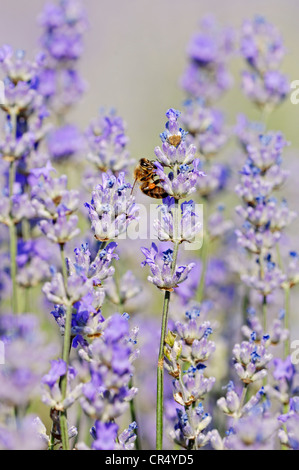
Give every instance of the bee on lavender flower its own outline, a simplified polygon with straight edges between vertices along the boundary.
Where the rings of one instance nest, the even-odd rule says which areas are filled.
[[[159,187],[160,179],[154,179],[157,177],[156,172],[156,166],[154,162],[145,158],[141,158],[139,162],[134,171],[134,177],[135,179],[131,194],[132,194],[135,186],[136,182],[140,182],[140,190],[146,195],[153,198],[158,199],[162,199],[167,197],[168,193],[160,186]]]

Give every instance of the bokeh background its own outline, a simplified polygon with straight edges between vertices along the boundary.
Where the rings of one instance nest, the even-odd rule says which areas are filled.
[[[143,156],[153,159],[153,149],[159,142],[159,135],[165,124],[165,111],[171,107],[180,109],[185,96],[179,85],[179,79],[187,63],[186,48],[190,38],[198,29],[200,21],[205,14],[213,14],[222,26],[231,26],[239,29],[243,20],[257,14],[262,15],[277,26],[283,35],[288,52],[282,68],[292,81],[299,78],[299,37],[298,26],[299,4],[297,0],[206,0],[103,0],[84,0],[90,23],[89,29],[85,36],[85,52],[79,63],[79,69],[88,86],[84,97],[68,118],[84,130],[101,107],[114,108],[127,121],[131,155],[137,160]],[[44,5],[45,0],[0,0],[0,45],[9,44],[15,48],[26,50],[30,59],[39,51],[38,42],[41,32],[37,19]],[[295,106],[288,99],[269,119],[269,127],[283,132],[291,144],[286,153],[285,167],[291,170],[291,176],[283,193],[289,199],[291,208],[298,211],[299,139],[299,105]],[[260,114],[242,94],[240,72],[245,66],[237,56],[230,62],[236,80],[234,86],[217,105],[226,112],[229,124],[233,125],[239,112],[245,113],[252,120],[260,119]],[[298,293],[292,297],[292,339],[299,339],[299,328],[296,309],[298,298]],[[299,252],[299,219],[293,223],[289,232],[290,246]],[[232,144],[226,151],[225,157],[237,163],[235,169],[236,176],[244,161],[235,161],[236,149]],[[237,200],[232,190],[229,203],[232,214]],[[48,412],[46,408],[41,414],[46,423]],[[151,305],[152,299],[147,297],[143,304]],[[147,356],[154,361],[151,350]],[[154,426],[154,422],[149,422],[148,427]],[[131,246],[136,253],[136,246]],[[159,296],[156,301],[162,302]]]
[[[184,95],[178,85],[179,78],[186,64],[185,50],[190,37],[198,28],[198,24],[203,15],[211,13],[224,25],[240,27],[244,18],[250,18],[256,14],[263,15],[271,22],[275,23],[284,37],[288,53],[283,68],[292,80],[299,79],[299,64],[298,55],[299,43],[298,24],[299,4],[297,0],[254,0],[250,2],[243,0],[155,0],[84,0],[90,22],[90,28],[85,37],[86,50],[80,63],[81,72],[88,84],[88,90],[83,100],[74,112],[73,117],[79,125],[85,127],[101,106],[116,108],[128,123],[132,154],[138,159],[142,155],[150,155],[164,124],[164,112],[170,107],[180,108]],[[8,43],[17,48],[26,49],[31,57],[38,50],[37,43],[41,32],[36,20],[44,4],[44,0],[1,0],[1,13],[0,44]],[[299,119],[299,106],[292,105],[289,100],[270,118],[269,126],[282,130],[295,147],[299,147],[298,123]],[[235,86],[220,104],[228,113],[230,121],[234,122],[236,112],[245,112],[252,118],[258,118],[258,114],[243,96],[240,90],[239,72],[242,65],[237,58],[231,63],[235,73]]]

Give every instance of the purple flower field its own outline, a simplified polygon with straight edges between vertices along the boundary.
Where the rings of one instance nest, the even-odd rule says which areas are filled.
[[[138,98],[132,97],[129,117],[115,109],[115,103],[96,102],[97,114],[90,110],[87,126],[77,116],[87,93],[97,102],[99,94],[84,75],[84,58],[96,53],[86,46],[94,24],[87,3],[82,0],[52,0],[42,6],[37,18],[27,16],[23,32],[39,24],[34,51],[0,43],[0,450],[194,451],[199,450],[299,450],[299,324],[297,313],[299,274],[299,245],[297,225],[298,175],[297,151],[290,140],[288,128],[283,119],[275,119],[286,104],[296,104],[296,84],[287,71],[288,50],[279,24],[258,13],[230,25],[219,20],[217,11],[198,17],[196,30],[188,29],[188,40],[173,51],[173,62],[181,52],[184,66],[179,74],[170,73],[171,59],[153,71],[166,76],[170,87],[180,92],[165,108],[159,95],[147,96],[148,109],[133,108]],[[145,125],[144,136],[130,131],[130,115]],[[126,79],[117,81],[120,92],[127,95]],[[100,70],[109,82],[109,67]],[[101,68],[101,47],[95,59]],[[136,84],[141,74],[136,64]],[[153,52],[147,52],[154,68]]]

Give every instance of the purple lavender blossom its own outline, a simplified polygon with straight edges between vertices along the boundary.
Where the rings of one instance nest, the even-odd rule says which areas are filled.
[[[79,355],[89,363],[90,371],[90,381],[84,384],[83,391],[84,395],[81,400],[81,405],[84,411],[90,416],[103,422],[109,422],[124,413],[128,407],[129,402],[138,391],[134,388],[130,388],[130,382],[133,371],[133,367],[131,363],[133,357],[133,342],[129,342],[130,336],[129,325],[127,319],[119,314],[115,314],[106,321],[104,328],[104,334],[99,338],[94,340],[91,345],[84,350],[80,350]]]
[[[92,193],[92,197],[91,204],[85,204],[89,211],[89,216],[96,239],[100,241],[106,241],[116,238],[125,232],[130,224],[137,219],[137,214],[138,208],[134,202],[134,198],[129,192],[131,185],[125,182],[125,176],[122,172],[117,178],[110,172],[102,173],[102,183],[97,185]]]
[[[43,377],[42,382],[43,383],[42,398],[43,403],[49,406],[53,410],[60,411],[64,411],[74,404],[74,402],[80,398],[82,394],[83,384],[81,383],[76,383],[76,379],[77,371],[72,367],[68,366],[61,358],[57,360],[51,361],[51,370]],[[59,382],[61,378],[65,376],[67,372],[67,390],[66,397],[63,401]]]
[[[248,20],[244,21],[242,29],[241,48],[241,52],[243,56],[247,61],[250,66],[262,73],[269,69],[271,69],[279,67],[285,55],[285,50],[282,39],[276,27],[269,23],[268,23],[266,19],[260,16],[256,16],[252,21]]]
[[[254,335],[256,341],[262,341],[263,337],[268,332],[265,332],[260,320],[257,315],[254,309],[250,309],[250,315],[248,312],[247,323],[241,329],[243,336],[248,340]],[[283,342],[287,339],[289,335],[289,331],[285,328],[284,328],[282,319],[280,317],[273,320],[270,328],[269,329],[269,337],[271,344],[276,345]]]
[[[25,241],[21,240],[18,244],[17,257],[17,264],[18,268],[17,279],[18,284],[24,287],[33,287],[38,285],[39,283],[44,282],[50,277],[50,272],[49,263],[51,256],[49,252],[49,247],[45,239],[41,238]]]
[[[69,241],[76,237],[80,233],[80,229],[77,227],[78,223],[78,217],[75,215],[71,215],[68,219],[65,213],[58,213],[58,218],[54,221],[42,220],[39,224],[40,229],[45,236],[54,243],[61,245],[65,245]]]
[[[203,405],[200,403],[197,407],[193,409],[188,413],[177,408],[177,421],[174,427],[170,434],[174,442],[187,449],[193,447],[197,450],[207,445],[209,441],[209,434],[204,432],[211,422],[212,418],[209,414],[204,412]]]
[[[163,200],[163,204],[158,206],[159,214],[159,219],[155,219],[154,226],[160,241],[169,241],[181,243],[185,241],[190,243],[194,241],[196,236],[198,236],[202,229],[202,214],[195,213],[195,203],[191,200],[181,204],[181,212],[179,233],[175,233],[174,228],[174,214],[172,209],[175,207],[174,198],[168,197]]]
[[[290,411],[286,414],[279,416],[278,419],[282,426],[278,433],[279,438],[281,443],[289,449],[298,450],[299,448],[298,431],[299,427],[298,412],[298,396],[290,399]]]
[[[37,216],[42,219],[56,220],[63,215],[70,215],[77,210],[79,203],[79,192],[76,190],[67,190],[67,184],[68,180],[66,175],[63,175],[57,178],[53,178],[50,174],[42,174],[40,170],[38,170],[38,175],[40,175],[38,181],[33,180],[33,185],[31,190],[32,202],[36,210]],[[34,176],[36,172],[34,169],[32,173]]]
[[[2,158],[10,162],[18,161],[18,170],[26,175],[32,157],[37,151],[41,140],[49,130],[49,126],[45,121],[49,114],[44,105],[43,98],[37,90],[38,72],[38,63],[27,61],[24,51],[18,51],[14,52],[12,48],[8,46],[4,46],[0,51],[0,68],[3,70],[6,77],[4,81],[5,85],[5,102],[1,104],[1,108],[6,114],[6,120],[4,128],[5,134],[0,144],[0,151]]]
[[[287,381],[291,382],[295,374],[295,368],[290,356],[288,356],[285,360],[279,359],[281,358],[276,358],[273,360],[273,364],[275,368],[273,375],[274,379],[278,381],[285,379]]]
[[[12,423],[8,426],[4,427],[0,424],[0,450],[41,450],[46,450],[49,444],[49,437],[46,432],[46,428],[40,419],[40,418],[34,415],[28,415],[22,419],[18,419],[17,427],[12,425]]]
[[[106,172],[110,169],[116,176],[119,172],[127,170],[128,167],[134,163],[134,160],[130,158],[130,155],[127,146],[129,142],[129,139],[126,134],[126,126],[121,117],[117,116],[114,110],[106,114],[102,111],[98,118],[92,121],[85,134],[90,151],[87,158],[99,171]]]
[[[46,171],[38,169],[32,171],[33,178],[30,179],[31,187],[32,204],[35,209],[37,217],[42,219],[39,223],[39,228],[45,236],[54,243],[63,245],[80,233],[80,229],[78,229],[78,216],[73,214],[78,209],[79,201],[79,192],[76,190],[67,190],[67,176],[63,175],[58,178],[52,178],[51,173],[52,169],[51,165]]]
[[[67,110],[79,100],[85,90],[85,86],[76,69],[77,63],[83,52],[83,35],[87,27],[87,22],[86,13],[81,0],[61,0],[58,5],[54,4],[47,4],[40,16],[40,24],[43,29],[41,40],[41,45],[42,49],[39,60],[40,69],[39,84],[39,90],[47,100],[52,108],[57,114],[59,118],[63,116]]]
[[[289,91],[289,83],[287,78],[278,70],[285,54],[285,49],[280,34],[274,26],[266,21],[263,17],[258,16],[252,21],[248,20],[244,22],[242,30],[241,45],[241,54],[247,62],[251,70],[242,72],[242,87],[244,92],[252,102],[261,108],[270,111],[286,99]]]
[[[0,201],[0,222],[8,226],[12,224],[16,225],[20,221],[25,218],[28,219],[32,219],[36,216],[36,212],[33,204],[28,195],[23,193],[20,185],[16,183],[13,188],[13,194],[11,199],[4,194]]]
[[[58,61],[68,61],[77,60],[82,53],[83,48],[82,41],[82,33],[86,28],[87,24],[86,15],[82,3],[78,0],[62,0],[59,5],[51,4],[47,4],[43,12],[40,17],[40,24],[46,30],[42,39],[42,44],[45,48],[52,59]]]
[[[286,276],[281,270],[271,259],[271,255],[267,255],[262,261],[261,259],[262,268],[260,266],[260,262],[255,262],[253,266],[251,272],[250,269],[247,273],[241,274],[241,278],[244,283],[250,287],[259,291],[262,296],[267,297],[269,294],[283,286],[283,285],[286,280]],[[260,275],[261,269],[262,269],[262,276]]]
[[[185,142],[186,132],[178,126],[178,119],[181,113],[171,107],[166,113],[167,121],[164,132],[159,135],[162,141],[162,148],[158,147],[155,148],[155,154],[157,158],[156,167],[156,173],[160,180],[160,184],[167,193],[177,199],[185,198],[195,192],[202,176],[205,176],[200,167],[200,163],[199,159],[195,159],[196,147],[193,145],[187,146]],[[171,170],[167,175],[163,167],[170,167]]]
[[[115,280],[113,277],[109,277],[106,281],[104,286],[105,294],[112,303],[116,305],[124,305],[128,303],[132,299],[138,296],[143,290],[142,284],[135,276],[132,271],[127,271],[120,279],[118,287]]]
[[[266,417],[265,416],[252,414],[253,415],[241,418],[237,423],[234,429],[225,440],[225,448],[229,450],[268,450],[273,449],[274,445],[275,433],[278,427],[276,420],[270,416]]]
[[[216,109],[206,107],[201,99],[197,99],[193,100],[186,100],[181,119],[188,133],[187,138],[187,142],[194,145],[197,148],[198,152],[206,158],[211,158],[221,150],[227,142],[228,138],[229,130],[224,127],[224,117],[222,112]]]
[[[93,434],[95,438],[92,445],[92,450],[114,450],[116,447],[116,442],[118,430],[118,424],[110,422],[106,423],[103,423],[97,420],[93,429]]]
[[[29,314],[22,317],[14,317],[7,315],[2,315],[0,319],[0,336],[1,340],[5,345],[5,364],[0,366],[0,396],[1,402],[9,406],[25,406],[29,403],[31,399],[39,395],[40,389],[40,381],[46,369],[48,361],[56,352],[56,346],[46,344],[44,336],[39,330],[38,322],[36,318]]]
[[[97,420],[91,430],[91,435],[94,440],[90,449],[83,443],[79,443],[77,446],[77,450],[134,450],[134,442],[136,439],[135,429],[137,428],[136,422],[131,423],[127,429],[125,429],[122,433],[118,434],[119,428],[117,424],[113,422],[109,422],[105,423]]]
[[[65,125],[65,126],[55,129],[49,134],[48,139],[48,146],[49,152],[53,160],[59,160],[59,161],[68,159],[79,153],[83,148],[84,143],[83,138],[80,132],[76,126],[72,125]]]
[[[178,284],[186,280],[189,273],[195,265],[195,263],[191,263],[187,265],[180,266],[176,265],[172,275],[172,267],[173,251],[170,249],[160,254],[156,245],[152,243],[151,249],[143,248],[141,250],[146,259],[142,262],[141,266],[145,267],[147,264],[150,268],[152,275],[148,277],[148,281],[152,283],[161,290],[173,291],[174,288],[178,287]]]
[[[195,145],[186,146],[185,141],[187,133],[178,125],[178,119],[181,114],[180,111],[171,108],[165,113],[168,120],[165,125],[165,129],[160,135],[162,143],[162,150],[159,146],[155,148],[155,154],[158,160],[162,165],[172,167],[176,164],[179,165],[187,165],[193,162],[196,151]]]
[[[65,325],[66,307],[72,306],[72,312],[71,335],[73,338],[73,346],[75,347],[101,335],[104,327],[103,322],[104,320],[101,314],[101,308],[105,297],[105,293],[102,283],[114,274],[114,268],[111,264],[113,260],[119,258],[114,252],[117,245],[112,241],[102,250],[100,250],[92,262],[88,245],[82,245],[80,249],[75,248],[75,260],[67,258],[68,275],[66,285],[61,273],[55,273],[50,281],[44,285],[43,290],[49,301],[56,304],[52,313],[60,329],[62,334],[64,334]]]
[[[207,102],[211,102],[220,98],[224,92],[228,90],[232,85],[232,78],[227,66],[227,62],[234,49],[234,32],[230,29],[220,31],[213,17],[206,17],[201,24],[201,32],[192,37],[187,50],[190,62],[185,71],[181,80],[181,86],[190,96],[203,99]]]
[[[266,366],[272,360],[272,355],[267,350],[268,337],[266,335],[260,344],[256,344],[252,339],[250,342],[244,341],[240,344],[236,344],[233,349],[234,361],[234,366],[238,376],[246,384],[248,384],[264,378],[267,374]]]

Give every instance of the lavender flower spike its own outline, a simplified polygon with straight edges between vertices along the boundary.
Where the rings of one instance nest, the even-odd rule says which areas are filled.
[[[97,169],[104,172],[110,170],[115,174],[119,174],[120,171],[125,171],[128,167],[134,163],[134,159],[131,159],[127,146],[129,142],[129,139],[126,135],[126,126],[121,117],[118,116],[112,111],[106,114],[101,113],[98,118],[92,121],[86,133],[86,138],[90,149],[87,158],[90,162],[94,164]]]
[[[117,178],[110,172],[102,173],[102,183],[97,186],[92,193],[92,199],[90,204],[85,204],[89,211],[89,216],[96,240],[105,241],[116,238],[126,231],[128,227],[137,217],[138,206],[134,203],[134,197],[130,195],[131,184],[125,183],[125,177],[123,172]]]
[[[202,221],[200,216],[194,212],[194,202],[191,200],[181,204],[181,216],[179,233],[175,235],[174,226],[174,215],[173,211],[175,203],[174,202],[174,198],[168,197],[163,200],[163,204],[158,207],[160,218],[154,220],[154,227],[158,235],[159,241],[170,241],[180,243],[187,242],[192,243],[197,235],[202,231]],[[175,237],[179,237],[176,240]]]
[[[178,285],[180,283],[187,279],[189,273],[196,263],[191,263],[186,266],[176,266],[173,275],[172,271],[173,251],[170,249],[158,255],[158,249],[156,245],[152,243],[151,249],[143,248],[141,250],[146,259],[141,264],[142,267],[149,265],[152,275],[148,277],[148,281],[152,283],[160,289],[172,292]]]

